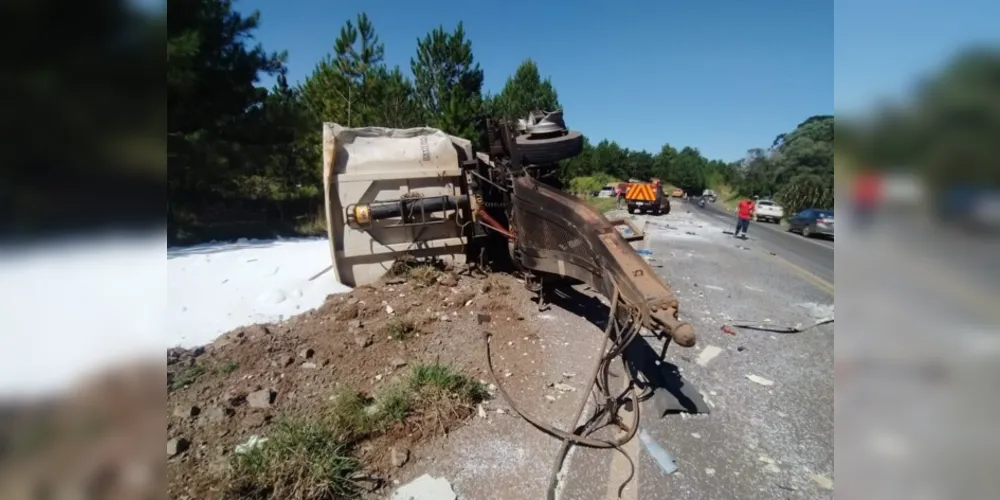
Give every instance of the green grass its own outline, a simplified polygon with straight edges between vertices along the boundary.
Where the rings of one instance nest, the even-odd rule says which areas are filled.
[[[228,492],[232,498],[314,500],[356,497],[359,492],[351,477],[362,466],[353,456],[353,451],[364,440],[380,436],[399,425],[407,432],[414,426],[435,428],[448,419],[463,418],[471,415],[473,406],[487,399],[489,394],[483,385],[448,366],[440,364],[418,364],[403,378],[389,385],[370,398],[356,391],[344,391],[336,395],[328,410],[307,420],[280,420],[263,444],[243,454],[234,454],[231,459],[231,479]]]
[[[394,318],[387,323],[384,330],[386,335],[393,340],[406,340],[410,338],[419,331],[416,325],[411,321],[399,318]]]
[[[616,209],[616,199],[612,197],[588,197],[585,201],[599,211],[603,213]]]
[[[176,390],[192,384],[201,376],[208,372],[202,365],[194,365],[186,368],[178,374],[173,380],[171,384],[171,389]]]
[[[230,491],[236,498],[265,499],[286,499],[305,500],[352,497],[357,496],[357,487],[351,479],[352,474],[359,468],[359,463],[351,457],[347,445],[337,440],[336,429],[319,423],[301,421],[285,420],[278,423],[268,437],[268,441],[244,453],[234,453],[232,460],[232,480]]]
[[[220,365],[218,368],[218,372],[225,374],[230,374],[234,372],[239,366],[238,361],[234,360],[228,360]]]

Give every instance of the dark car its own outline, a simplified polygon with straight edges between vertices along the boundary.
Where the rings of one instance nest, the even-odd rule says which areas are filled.
[[[834,212],[831,210],[819,209],[806,209],[788,219],[788,231],[801,233],[804,237],[810,237],[814,235],[824,235],[832,238],[834,235]]]

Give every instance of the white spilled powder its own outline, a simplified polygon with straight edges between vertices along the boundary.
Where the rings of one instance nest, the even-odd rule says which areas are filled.
[[[60,391],[84,377],[120,363],[130,363],[149,358],[162,360],[168,343],[164,321],[166,277],[164,266],[165,229],[141,234],[112,234],[16,248],[0,248],[0,316],[4,321],[3,342],[4,362],[0,364],[0,397],[41,396]]]
[[[818,319],[834,317],[834,304],[820,304],[811,302],[809,303],[802,303],[798,305],[806,310],[811,317]]]
[[[328,240],[321,238],[304,238],[283,240],[241,240],[235,243],[213,243],[167,250],[168,291],[167,296],[168,347],[175,345],[188,347],[210,343],[221,334],[238,327],[254,324],[279,321],[319,306],[329,294],[346,292],[349,288],[337,282],[332,270]]]
[[[483,442],[479,442],[468,449],[462,469],[455,482],[467,479],[477,480],[490,477],[504,477],[509,475],[519,467],[528,456],[528,452],[525,448],[514,441],[503,439],[494,439]]]

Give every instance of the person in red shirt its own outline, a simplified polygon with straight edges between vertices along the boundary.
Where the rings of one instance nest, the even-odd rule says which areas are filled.
[[[882,193],[882,179],[878,172],[870,171],[866,171],[859,174],[854,180],[854,187],[852,195],[857,223],[860,228],[864,228],[868,226],[872,218],[880,200]]]
[[[749,199],[744,199],[739,202],[737,209],[737,213],[738,219],[736,229],[734,233],[734,237],[739,237],[742,230],[742,238],[746,238],[749,223],[755,209],[755,202]]]

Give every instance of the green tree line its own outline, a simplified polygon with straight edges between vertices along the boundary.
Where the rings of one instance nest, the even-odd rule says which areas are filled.
[[[460,23],[452,27],[437,26],[418,39],[407,70],[386,64],[386,48],[371,20],[363,13],[343,24],[328,53],[300,85],[291,85],[286,78],[287,53],[270,51],[250,41],[261,20],[259,12],[243,15],[227,0],[168,0],[168,181],[170,234],[174,242],[219,238],[317,231],[320,227],[313,223],[322,205],[320,158],[322,122],[334,122],[351,127],[378,126],[398,128],[430,126],[483,145],[482,116],[524,117],[530,110],[561,110],[557,89],[532,60],[527,58],[507,80],[500,92],[492,95],[483,89],[484,71],[475,58],[473,45]],[[737,162],[706,159],[696,147],[665,144],[656,153],[625,148],[611,140],[587,141],[582,154],[560,164],[560,178],[567,186],[581,186],[574,178],[626,179],[656,177],[697,195],[706,187],[728,185],[745,194],[773,194],[810,202],[832,192],[832,116],[828,139],[821,119],[806,122],[765,153]],[[257,85],[261,76],[274,76],[276,83],[270,90]]]
[[[932,190],[953,187],[985,187],[1000,188],[1000,143],[997,139],[1000,135],[1000,50],[993,47],[972,47],[957,53],[939,70],[925,77],[907,98],[881,106],[868,116],[855,117],[837,125],[837,153],[845,155],[856,168],[900,171],[922,175]]]

